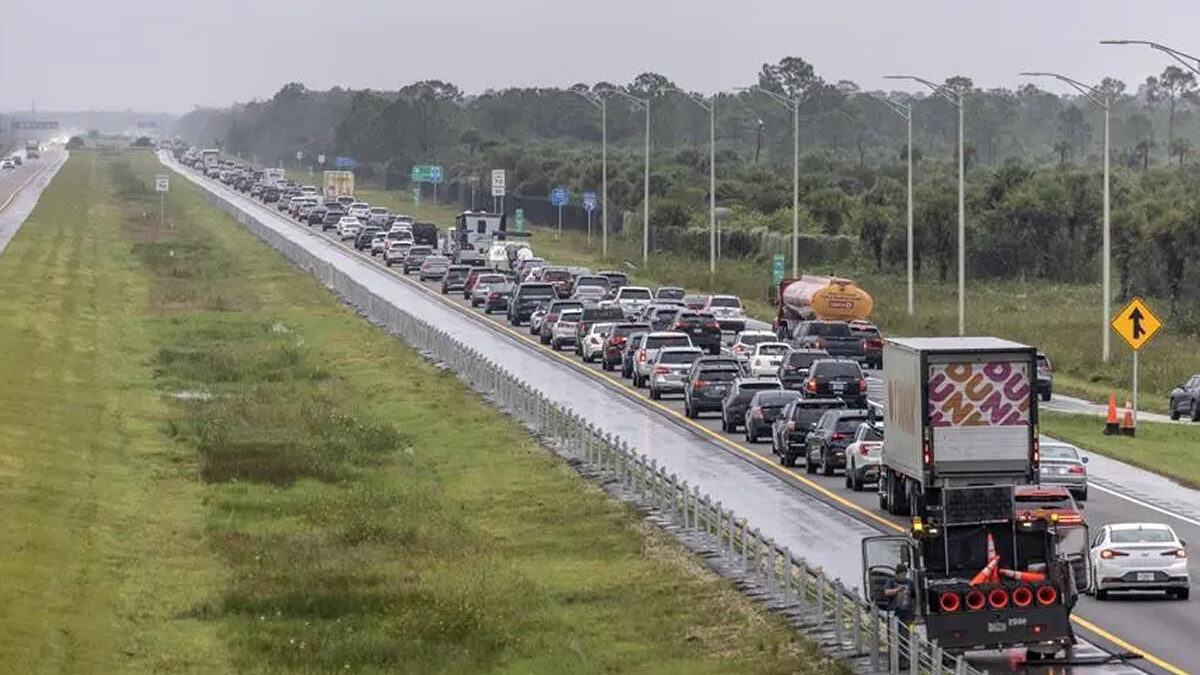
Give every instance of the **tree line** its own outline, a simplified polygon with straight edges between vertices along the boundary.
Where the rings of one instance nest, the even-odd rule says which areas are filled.
[[[267,164],[294,164],[297,150],[313,165],[317,154],[353,156],[363,177],[403,185],[412,164],[434,163],[444,166],[448,182],[485,181],[490,168],[506,168],[510,193],[538,197],[563,184],[575,194],[601,186],[601,112],[583,96],[616,89],[650,101],[651,149],[651,230],[657,241],[678,242],[681,234],[708,226],[709,115],[664,75],[645,72],[627,83],[497,89],[470,96],[451,83],[428,79],[393,90],[310,90],[298,83],[287,84],[269,99],[191,112],[179,120],[179,133],[197,145],[216,145]],[[808,237],[855,237],[859,243],[855,259],[879,269],[902,269],[905,258],[905,122],[876,98],[884,96],[913,106],[916,264],[920,273],[944,280],[953,276],[957,253],[957,109],[940,95],[862,91],[853,81],[827,81],[803,58],[787,57],[762,67],[748,83],[799,103],[801,225]],[[970,275],[1092,282],[1099,277],[1102,209],[1102,113],[1087,97],[1052,94],[1031,81],[1016,88],[982,89],[961,75],[941,84],[964,95]],[[1197,298],[1197,266],[1187,264],[1200,254],[1200,174],[1192,160],[1200,125],[1197,82],[1190,72],[1170,66],[1133,87],[1109,77],[1096,85],[1095,96],[1111,101],[1113,255],[1120,294],[1143,293],[1169,298],[1174,313]],[[791,233],[792,123],[790,111],[761,92],[749,89],[715,94],[716,128],[717,204],[728,209],[722,225],[727,231]],[[641,232],[643,113],[621,97],[608,96],[607,119],[610,222]]]

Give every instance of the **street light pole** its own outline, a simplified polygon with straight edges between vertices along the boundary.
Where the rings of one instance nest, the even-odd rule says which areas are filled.
[[[649,177],[650,155],[650,98],[641,98],[619,89],[606,88],[599,91],[615,93],[642,107],[645,111],[644,178],[643,231],[642,262],[644,267],[648,265],[649,230],[650,226],[649,211]]]
[[[792,277],[799,277],[798,259],[799,255],[799,210],[798,187],[799,182],[798,169],[799,144],[798,140],[799,130],[799,97],[789,99],[784,96],[759,86],[738,89],[743,91],[752,90],[765,94],[790,111],[793,117],[793,211],[792,246]]]
[[[1141,45],[1148,46],[1158,51],[1165,53],[1195,74],[1200,75],[1200,58],[1155,42],[1140,40],[1101,40],[1099,44],[1118,45]]]
[[[1109,324],[1111,316],[1111,235],[1110,202],[1110,116],[1112,100],[1111,94],[1060,74],[1049,72],[1022,72],[1021,75],[1036,77],[1052,77],[1069,85],[1104,111],[1104,153],[1103,176],[1103,224],[1102,281],[1103,293],[1102,308],[1103,312],[1101,325],[1102,335],[1102,360],[1107,363],[1110,359],[1110,331]]]
[[[964,124],[964,92],[960,89],[953,90],[943,85],[938,85],[928,80],[910,75],[887,75],[885,79],[901,79],[915,81],[927,86],[936,94],[948,101],[958,109],[958,254],[958,332],[960,336],[965,335],[965,147]]]
[[[907,149],[906,154],[907,168],[906,209],[907,241],[907,312],[910,317],[915,313],[914,291],[914,251],[913,247],[914,239],[913,216],[913,156],[912,133],[912,105],[905,103],[898,103],[883,97],[870,95],[870,97],[880,101],[906,121],[907,133]]]
[[[602,244],[602,258],[607,258],[608,249],[607,244],[608,229],[607,224],[607,122],[606,118],[607,112],[607,100],[591,92],[584,92],[576,90],[570,90],[600,109],[602,118]]]
[[[686,91],[677,87],[673,87],[674,90],[680,92],[709,113],[710,121],[710,169],[709,173],[710,213],[710,276],[715,274],[717,251],[717,239],[715,205],[715,105],[717,94],[713,94],[711,102],[706,102],[699,96]]]

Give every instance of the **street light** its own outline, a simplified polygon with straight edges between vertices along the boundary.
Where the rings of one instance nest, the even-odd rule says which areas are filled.
[[[911,104],[896,102],[880,96],[870,95],[870,97],[883,103],[906,121],[907,131],[907,150],[906,154],[907,164],[907,275],[907,312],[910,317],[914,314],[914,254],[913,245],[914,241],[913,222],[913,156],[912,133],[912,108]]]
[[[1141,45],[1148,46],[1158,51],[1165,53],[1197,75],[1200,75],[1200,58],[1180,51],[1155,42],[1140,40],[1101,40],[1100,44],[1119,45]]]
[[[643,266],[648,266],[649,229],[650,225],[649,214],[649,172],[650,150],[650,99],[637,97],[622,90],[610,88],[605,88],[600,90],[617,94],[642,107],[645,112],[644,187],[643,247]]]
[[[928,80],[910,75],[887,75],[885,79],[898,79],[915,81],[927,86],[936,94],[948,101],[958,109],[958,221],[958,331],[960,336],[965,335],[965,176],[964,149],[965,143],[963,119],[964,107],[964,92],[960,89],[951,89],[943,85],[938,85]]]
[[[572,89],[571,91],[600,109],[602,117],[602,258],[607,258],[608,251],[607,246],[607,134],[606,116],[607,108],[607,100],[591,92],[585,92]]]
[[[1102,330],[1102,356],[1104,363],[1110,360],[1110,334],[1109,323],[1111,315],[1111,237],[1110,214],[1110,117],[1112,99],[1111,94],[1057,73],[1045,72],[1022,72],[1020,75],[1034,77],[1050,77],[1060,80],[1075,89],[1104,111],[1103,223],[1103,313],[1101,326]]]
[[[789,99],[789,98],[756,85],[751,87],[737,89],[741,91],[756,91],[767,95],[790,111],[793,117],[793,223],[792,246],[792,277],[799,277],[798,261],[799,255],[799,210],[798,187],[799,182],[798,169],[799,145],[799,113],[800,97]]]
[[[670,87],[675,91],[683,94],[703,109],[709,113],[710,119],[710,219],[710,275],[715,275],[716,259],[716,217],[715,194],[715,105],[717,94],[713,94],[711,102],[705,102],[703,98],[698,95],[686,91],[678,87]]]

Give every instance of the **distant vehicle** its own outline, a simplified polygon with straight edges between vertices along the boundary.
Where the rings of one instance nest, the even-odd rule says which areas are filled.
[[[866,319],[873,308],[873,301],[870,295],[852,281],[847,279],[816,275],[804,275],[800,277],[786,277],[778,284],[777,299],[778,306],[774,328],[782,340],[795,336],[794,326],[801,321],[822,320],[839,320]]]
[[[1037,387],[1038,393],[1042,401],[1050,401],[1052,396],[1053,384],[1053,366],[1048,356],[1041,352],[1037,352]]]
[[[842,398],[852,407],[867,408],[867,381],[859,363],[849,359],[826,358],[814,360],[804,381],[801,390],[806,397],[835,398]]]
[[[720,327],[714,315],[707,313],[686,310],[676,313],[673,330],[687,334],[691,339],[694,345],[705,350],[710,354],[715,355],[720,353],[722,335]]]
[[[403,264],[412,246],[410,241],[386,240],[383,257],[386,266],[390,267],[394,264]]]
[[[507,277],[501,274],[495,273],[484,273],[478,275],[472,288],[470,295],[470,305],[473,307],[481,306],[485,300],[490,286],[497,284],[507,283]]]
[[[584,304],[581,317],[577,324],[575,347],[576,354],[583,357],[583,339],[591,329],[594,324],[601,323],[614,324],[625,321],[623,314],[619,309],[611,308],[588,307]]]
[[[587,330],[582,339],[578,341],[579,347],[583,361],[590,363],[602,357],[606,339],[612,331],[614,323],[593,323]]]
[[[372,256],[381,255],[386,251],[386,246],[387,242],[385,233],[379,232],[374,234],[371,240],[369,248]]]
[[[378,235],[382,235],[382,231],[379,228],[371,226],[364,226],[355,237],[354,242],[355,249],[361,251],[369,251],[373,239]]]
[[[1070,490],[1075,500],[1082,502],[1088,499],[1088,475],[1086,467],[1088,458],[1080,453],[1079,449],[1067,443],[1043,438],[1040,443],[1040,484],[1061,486]]]
[[[10,159],[6,159],[0,160],[0,169],[9,170],[14,170],[16,167],[15,163]]]
[[[576,325],[582,315],[582,309],[576,308],[569,308],[561,311],[553,325],[550,342],[551,347],[554,351],[558,351],[568,344],[573,345],[576,337]]]
[[[431,223],[420,222],[422,223],[412,223],[410,229],[413,238],[416,244],[434,247],[438,246],[438,230],[437,226]],[[403,223],[403,221],[397,220],[397,222]]]
[[[810,399],[801,398],[791,400],[779,414],[772,426],[772,452],[776,455],[783,466],[795,466],[797,457],[804,456],[806,449],[807,436],[816,423],[828,410],[845,408],[845,402],[839,399]]]
[[[368,222],[369,224],[378,226],[382,228],[387,227],[391,214],[387,208],[383,207],[372,207],[369,209]]]
[[[824,349],[832,356],[851,358],[861,363],[867,360],[864,347],[864,339],[852,333],[849,323],[842,321],[804,321],[797,324],[791,343],[798,348]],[[882,359],[881,353],[878,358]]]
[[[656,289],[654,296],[656,300],[666,299],[677,300],[684,300],[686,293],[685,289],[678,287],[664,286]]]
[[[877,484],[884,437],[884,427],[882,423],[877,424],[869,421],[859,425],[845,451],[846,456],[845,485],[853,491],[862,491],[865,484]]]
[[[883,356],[882,358],[883,341],[879,329],[873,324],[863,321],[849,321],[848,325],[852,336],[861,340],[862,362],[866,368],[882,369]]]
[[[650,365],[649,384],[649,395],[652,400],[658,400],[666,393],[682,393],[685,388],[686,375],[690,369],[693,362],[699,358],[703,353],[698,347],[663,347],[659,349]]]
[[[776,377],[782,362],[790,350],[789,344],[782,342],[761,342],[756,344],[753,351],[747,361],[746,366],[747,374],[752,377]]]
[[[583,304],[575,300],[563,299],[552,299],[548,304],[544,315],[541,319],[538,326],[538,335],[542,344],[549,345],[552,339],[554,326],[563,312],[570,310],[583,310]]]
[[[339,220],[338,229],[339,238],[342,240],[352,239],[361,231],[362,226],[358,219],[352,216],[344,216]]]
[[[504,214],[496,214],[483,211],[465,211],[456,216],[453,246],[456,260],[461,262],[486,260],[486,253],[498,233],[506,231],[506,218]]]
[[[1097,600],[1107,600],[1112,591],[1162,591],[1180,600],[1188,600],[1190,593],[1190,581],[1186,545],[1169,525],[1154,523],[1116,523],[1103,526],[1097,536],[1090,552],[1092,573],[1092,590]]]
[[[1169,410],[1171,419],[1176,420],[1185,415],[1195,422],[1200,422],[1200,374],[1196,374],[1173,389],[1169,397]]]
[[[702,310],[707,302],[707,295],[691,294],[689,295],[685,295],[682,299],[684,302],[686,308],[690,310]]]
[[[443,295],[447,294],[452,291],[461,291],[468,272],[471,266],[465,265],[458,265],[452,264],[447,267],[445,274],[442,279],[441,290]]]
[[[441,280],[445,275],[449,266],[449,258],[442,256],[428,256],[424,261],[419,271],[419,281],[436,280]]]
[[[586,306],[595,307],[605,297],[607,293],[606,289],[596,286],[583,286],[576,289],[570,298],[578,300]]]
[[[735,295],[710,295],[707,300],[703,310],[713,314],[717,319],[723,331],[740,332],[745,330],[745,312],[740,298]]]
[[[528,319],[530,314],[541,300],[552,297],[556,294],[554,288],[549,284],[537,282],[524,282],[517,286],[510,301],[507,316],[511,325],[518,326]]]
[[[563,267],[544,267],[539,270],[537,275],[540,281],[551,283],[555,288],[557,295],[564,298],[570,296],[570,288],[572,277],[570,270]]]
[[[632,365],[632,376],[634,387],[646,387],[653,372],[653,363],[659,350],[668,347],[693,347],[687,335],[681,333],[652,331],[644,334],[634,353],[634,361]]]
[[[740,378],[735,380],[733,384],[727,391],[722,403],[722,431],[729,433],[736,432],[744,422],[746,411],[754,395],[763,390],[783,390],[777,378]]]
[[[415,271],[419,271],[426,258],[434,254],[433,249],[428,246],[413,245],[409,250],[405,258],[403,265],[403,271],[406,275]]]
[[[806,473],[814,473],[819,470],[824,476],[830,476],[838,469],[846,469],[846,449],[859,426],[870,419],[870,413],[866,410],[858,409],[828,410],[808,434],[806,439],[805,468]]]
[[[647,324],[626,322],[627,323],[616,323],[605,340],[601,360],[601,366],[603,370],[610,371],[621,365],[623,352],[630,337],[636,333],[648,331],[649,328]]]
[[[39,142],[35,140],[30,140],[26,142],[25,149],[26,158],[31,159],[37,159],[40,155],[40,149]]]
[[[621,374],[623,378],[631,379],[634,373],[635,355],[644,337],[649,331],[648,326],[644,329],[630,334],[623,349],[620,362],[621,368]]]
[[[738,361],[743,368],[754,350],[754,346],[761,342],[776,342],[778,338],[775,334],[769,331],[741,331],[735,337],[730,349],[731,353]]]
[[[762,435],[770,433],[771,427],[774,422],[779,416],[781,411],[787,404],[800,398],[799,392],[772,389],[758,392],[751,397],[744,418],[745,440],[749,443],[757,443]]]
[[[210,176],[209,171],[219,167],[220,150],[216,149],[205,149],[201,151],[201,160],[206,176]]]
[[[685,415],[690,418],[697,418],[701,412],[721,411],[726,394],[741,374],[736,364],[725,362],[706,362],[706,356],[695,361],[686,378],[684,391],[685,403]]]
[[[370,215],[370,205],[365,202],[357,202],[350,204],[347,208],[348,215],[356,217],[365,224],[368,220]]]
[[[676,322],[676,318],[679,314],[682,308],[673,306],[652,306],[646,308],[639,319],[650,323],[652,330],[669,330],[674,328]]]
[[[493,284],[488,287],[488,291],[483,303],[483,310],[485,314],[490,314],[494,312],[502,312],[507,310],[508,305],[514,285],[510,282],[506,282]]]
[[[811,365],[815,360],[828,357],[829,353],[821,349],[810,349],[792,348],[782,361],[776,374],[786,389],[798,390],[802,389],[807,378]]]
[[[623,272],[612,270],[599,270],[597,276],[608,278],[608,284],[610,289],[619,289],[630,284],[628,275]]]

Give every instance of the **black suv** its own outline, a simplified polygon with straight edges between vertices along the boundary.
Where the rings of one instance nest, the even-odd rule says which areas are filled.
[[[784,406],[792,401],[800,398],[800,393],[792,391],[766,390],[757,392],[751,399],[745,414],[745,435],[747,443],[756,443],[760,436],[769,432],[773,423],[779,415]]]
[[[716,317],[710,313],[700,313],[687,310],[682,310],[676,317],[673,330],[687,334],[694,345],[703,349],[714,355],[720,353],[722,333]]]
[[[798,348],[790,351],[779,367],[777,374],[785,389],[799,390],[803,387],[813,361],[822,358],[828,358],[829,354],[825,350]]]
[[[601,366],[603,370],[610,371],[623,364],[623,353],[629,346],[630,339],[633,335],[646,332],[650,329],[646,323],[616,323],[606,340],[601,358]]]
[[[865,360],[864,339],[853,334],[848,323],[841,321],[806,321],[799,324],[794,333],[792,343],[794,347],[804,348],[825,349],[831,356],[852,358],[858,361]]]
[[[704,363],[702,357],[693,364],[685,381],[684,396],[686,416],[693,419],[698,417],[701,412],[720,411],[726,394],[740,374],[740,370],[735,363]]]
[[[804,453],[808,434],[814,427],[816,423],[827,410],[845,408],[845,403],[840,399],[802,399],[790,401],[772,424],[772,453],[779,457],[780,464],[787,466],[795,466],[796,458]]]
[[[726,432],[734,432],[743,424],[747,409],[753,396],[763,390],[782,390],[781,384],[775,378],[738,378],[731,386],[722,402],[722,430]]]
[[[326,207],[318,205],[312,208],[308,213],[306,217],[306,222],[311,226],[319,223],[323,224],[327,213]]]
[[[557,296],[553,284],[537,282],[526,282],[517,286],[511,297],[507,313],[508,320],[512,326],[519,326],[524,322],[528,320],[535,307],[544,299]]]
[[[872,418],[867,410],[858,409],[828,410],[806,436],[805,467],[806,473],[814,473],[819,469],[823,475],[830,476],[837,469],[844,469],[846,465],[845,449],[852,440],[859,426]]]
[[[867,384],[863,371],[857,361],[841,358],[828,358],[814,360],[801,390],[805,397],[840,398],[845,399],[850,407],[865,408],[867,404]]]

